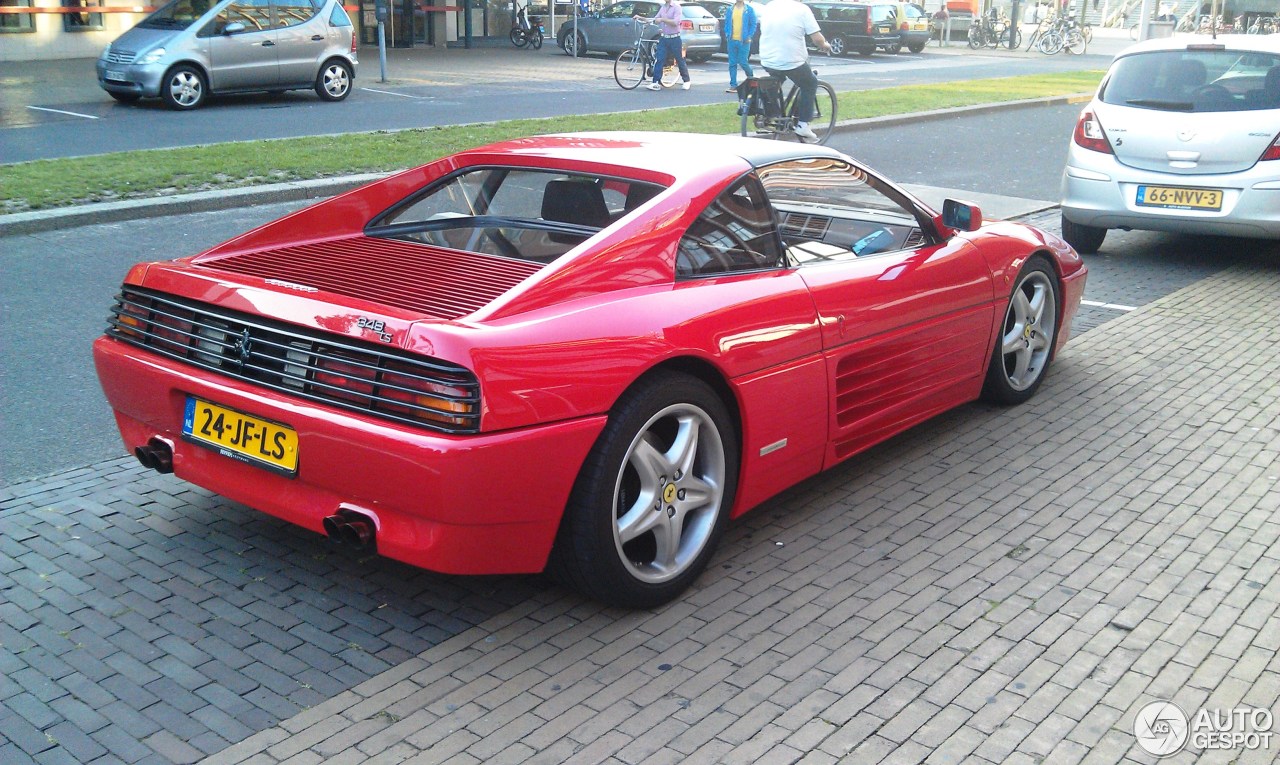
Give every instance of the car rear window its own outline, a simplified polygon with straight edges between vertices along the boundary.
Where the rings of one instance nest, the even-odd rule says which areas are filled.
[[[1104,103],[1175,112],[1208,112],[1280,109],[1280,55],[1270,53],[1193,47],[1186,49],[1155,51],[1123,57],[1115,62],[1100,97]]]

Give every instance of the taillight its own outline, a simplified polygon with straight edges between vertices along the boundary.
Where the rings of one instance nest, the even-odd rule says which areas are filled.
[[[908,23],[904,21],[904,22],[901,23],[899,27],[901,31],[909,31],[910,27]]]
[[[866,21],[865,32],[868,36],[873,34],[873,22],[869,13],[867,14]]]
[[[693,24],[691,20],[686,19],[681,21],[681,29],[691,31],[693,30]]]
[[[1084,148],[1103,153],[1112,154],[1114,153],[1101,124],[1091,111],[1085,110],[1081,115],[1074,131],[1073,139],[1076,144]]]
[[[1260,158],[1260,161],[1265,160],[1280,160],[1280,135],[1279,133],[1269,146],[1264,152]]]
[[[354,56],[357,52],[357,47],[358,37],[356,34],[352,34],[351,38],[351,42],[349,50],[349,53]]]

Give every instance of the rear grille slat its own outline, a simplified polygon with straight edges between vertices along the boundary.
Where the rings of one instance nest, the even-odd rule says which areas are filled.
[[[281,279],[342,295],[356,297],[420,313],[431,318],[456,319],[475,312],[542,268],[543,264],[440,248],[399,240],[358,236],[315,244],[296,245],[223,257],[200,262],[198,266],[268,279]]]
[[[107,334],[121,341],[194,366],[294,396],[403,423],[454,434],[476,433],[479,429],[479,385],[474,375],[463,367],[434,359],[393,352],[346,338],[336,337],[141,289],[124,288],[107,320]]]

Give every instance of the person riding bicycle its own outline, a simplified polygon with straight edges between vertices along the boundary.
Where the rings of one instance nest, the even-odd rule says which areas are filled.
[[[760,14],[761,37],[760,42],[760,58],[762,66],[775,78],[792,80],[799,90],[799,100],[796,110],[797,121],[794,129],[796,134],[806,141],[817,141],[818,137],[808,125],[813,113],[818,81],[809,64],[806,37],[818,48],[829,53],[832,48],[822,34],[811,9],[797,0],[771,0]]]
[[[653,19],[647,19],[638,15],[632,17],[638,21],[651,21],[659,26],[660,37],[655,50],[655,61],[652,82],[646,87],[655,91],[663,89],[660,83],[663,70],[667,67],[669,59],[674,58],[679,70],[683,84],[683,89],[688,90],[692,84],[683,53],[683,45],[680,33],[683,14],[678,0],[665,0],[664,4],[655,15]]]

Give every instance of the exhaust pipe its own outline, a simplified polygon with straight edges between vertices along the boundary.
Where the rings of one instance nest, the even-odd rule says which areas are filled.
[[[336,542],[362,550],[371,548],[375,542],[376,532],[376,527],[372,518],[361,513],[346,508],[338,509],[336,514],[325,517],[322,522],[325,533]]]
[[[169,474],[173,472],[173,456],[172,447],[169,443],[158,437],[152,437],[146,445],[137,447],[134,452],[136,458],[145,467],[163,474]]]

